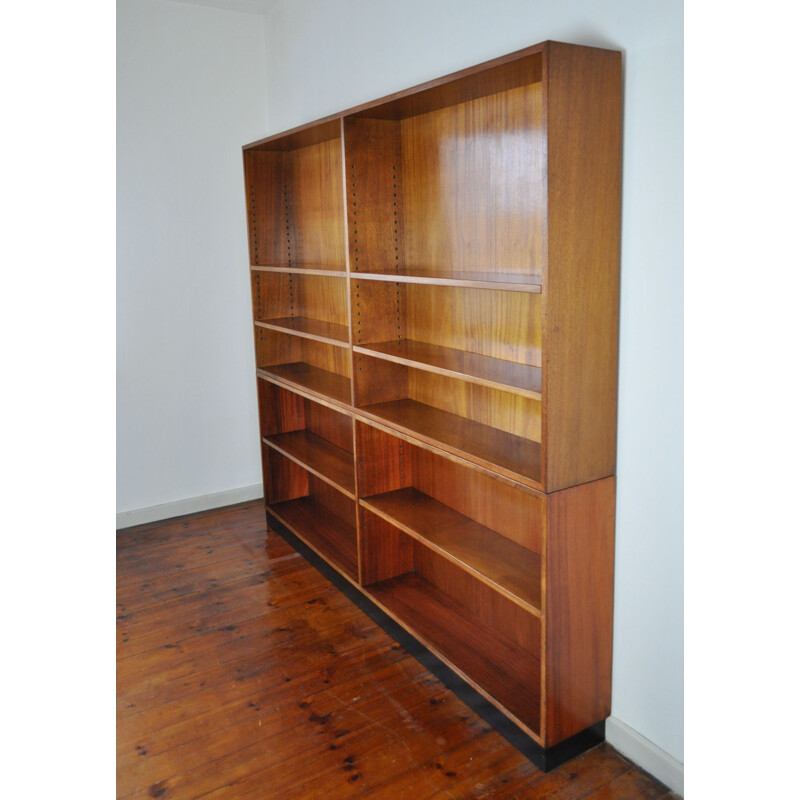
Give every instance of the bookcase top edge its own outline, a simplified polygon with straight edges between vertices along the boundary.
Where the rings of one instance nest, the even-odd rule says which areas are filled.
[[[540,58],[552,46],[565,47],[588,51],[620,52],[609,48],[601,48],[547,40],[540,43],[526,47],[379,98],[263,138],[243,146],[243,152],[256,151],[287,151],[339,138],[342,120],[352,117],[369,117],[400,118],[426,112],[429,108],[421,98],[435,98],[436,91],[441,95],[461,83],[474,82],[487,73],[499,74],[529,59]],[[500,90],[496,87],[489,86],[475,92],[475,96]],[[442,106],[460,101],[456,100],[438,100]],[[541,62],[539,62],[539,76],[532,76],[532,80],[541,80]],[[436,107],[437,100],[429,102],[429,107]]]

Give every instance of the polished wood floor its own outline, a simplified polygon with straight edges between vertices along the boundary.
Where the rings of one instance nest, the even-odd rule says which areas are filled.
[[[118,668],[117,789],[119,798],[325,798],[414,798],[592,798],[671,798],[666,788],[638,770],[605,744],[544,775],[283,541],[266,527],[262,503],[252,502],[118,532]]]

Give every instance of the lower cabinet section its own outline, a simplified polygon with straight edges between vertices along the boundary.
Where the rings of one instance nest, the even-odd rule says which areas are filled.
[[[596,741],[598,728],[610,711],[611,628],[613,587],[614,477],[546,494],[340,407],[328,398],[261,378],[259,382],[266,503],[269,514],[346,580],[349,587],[399,625],[452,670],[545,753],[568,741]]]

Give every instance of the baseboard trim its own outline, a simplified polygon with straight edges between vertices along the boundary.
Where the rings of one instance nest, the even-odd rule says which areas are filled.
[[[188,498],[181,500],[123,512],[118,512],[116,518],[117,530],[148,523],[154,522],[252,500],[263,498],[263,485],[259,484]]]
[[[684,765],[632,728],[612,715],[606,721],[606,739],[612,746],[642,769],[663,783],[674,792],[682,796],[684,791]]]

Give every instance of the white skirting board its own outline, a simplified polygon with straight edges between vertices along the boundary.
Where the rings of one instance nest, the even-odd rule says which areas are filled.
[[[257,499],[263,497],[263,484],[257,484],[162,504],[154,506],[117,513],[116,523],[118,530],[133,526],[159,521],[175,517]]]
[[[684,786],[684,765],[632,728],[611,715],[606,721],[606,741],[642,769],[649,773],[679,795],[683,796]]]

